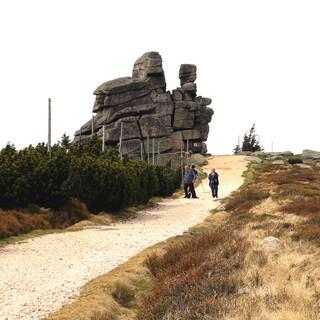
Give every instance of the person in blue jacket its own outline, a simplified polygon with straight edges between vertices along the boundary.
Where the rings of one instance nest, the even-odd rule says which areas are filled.
[[[190,196],[189,191],[190,191],[192,198],[197,198],[196,193],[195,195],[194,185],[193,185],[196,178],[194,171],[191,169],[190,165],[186,165],[185,168],[185,170],[183,182],[184,186],[185,198],[190,198]]]
[[[210,173],[208,179],[209,177],[209,185],[211,189],[212,193],[212,197],[214,198],[218,198],[218,193],[219,179],[219,175],[214,168],[213,168]]]

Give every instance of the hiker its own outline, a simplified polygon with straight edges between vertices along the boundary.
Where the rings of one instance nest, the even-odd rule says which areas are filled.
[[[218,192],[219,180],[219,176],[215,169],[213,168],[210,173],[208,179],[209,177],[209,185],[211,189],[212,193],[212,197],[214,198],[218,198]]]
[[[194,184],[195,181],[198,177],[198,170],[197,172],[196,167],[193,163],[191,166],[191,170],[192,170],[195,176],[194,183],[193,181],[189,188],[190,189],[190,193],[194,195],[192,198],[198,198],[195,191]]]
[[[190,166],[191,165],[186,165],[185,167],[184,180],[183,178],[185,197],[183,198],[190,198],[190,192],[192,197],[192,198],[196,198],[196,196],[193,183],[194,183],[195,177],[195,175],[193,171]]]

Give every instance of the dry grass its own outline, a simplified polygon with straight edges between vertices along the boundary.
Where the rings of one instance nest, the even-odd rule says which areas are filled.
[[[170,319],[174,320],[190,319],[261,320],[274,319],[279,320],[318,319],[320,311],[320,259],[312,247],[320,238],[320,222],[319,209],[320,177],[318,171],[298,168],[290,166],[274,167],[268,164],[251,167],[247,175],[246,183],[225,202],[224,219],[220,219],[220,214],[216,212],[198,230],[191,233],[194,237],[186,236],[182,242],[170,247],[163,256],[151,255],[145,262],[156,279],[155,287],[140,306],[138,319],[143,320]],[[283,251],[269,251],[263,244],[263,239],[269,236],[277,237],[285,246]],[[291,238],[297,235],[306,242],[292,242]],[[282,207],[275,201],[280,199],[286,204]],[[206,234],[210,230],[220,230],[224,233],[210,232]],[[231,255],[225,253],[229,248]],[[298,215],[294,220],[293,215]]]
[[[114,290],[112,291],[112,295],[115,300],[120,304],[125,307],[129,307],[135,296],[135,292],[134,291],[131,287],[126,284],[122,282],[117,282],[116,281]]]
[[[30,213],[16,210],[0,211],[0,239],[2,239],[28,233],[35,230],[42,230],[61,229],[66,228],[82,220],[90,218],[90,214],[85,205],[76,199],[71,199],[67,206],[61,210],[54,212],[48,209],[44,209],[40,208],[35,212]]]
[[[70,319],[99,320],[107,319],[174,320],[220,319],[229,320],[286,320],[319,319],[320,309],[320,257],[315,245],[320,237],[319,226],[320,170],[301,169],[291,165],[279,167],[264,163],[260,165],[253,165],[246,173],[246,183],[224,203],[225,211],[216,211],[201,224],[183,236],[172,239],[166,244],[160,244],[153,248],[146,250],[111,272],[90,282],[82,291],[80,299],[65,307],[49,319],[54,320]],[[121,303],[114,294],[117,283],[123,283],[135,293],[130,303]],[[270,236],[277,237],[284,247],[282,251],[270,250],[264,246],[264,238]]]

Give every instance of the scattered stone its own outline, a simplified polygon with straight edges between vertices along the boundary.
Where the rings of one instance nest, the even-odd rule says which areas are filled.
[[[197,75],[197,69],[195,65],[189,64],[181,64],[179,72],[181,86],[171,92],[166,90],[166,84],[164,71],[162,67],[162,58],[158,52],[146,52],[134,63],[132,77],[124,77],[105,82],[94,91],[96,98],[93,108],[95,114],[94,119],[87,122],[75,133],[74,142],[86,143],[91,137],[92,129],[99,139],[102,139],[102,127],[105,126],[105,143],[107,148],[116,147],[120,139],[121,125],[123,129],[122,142],[122,152],[130,154],[134,158],[141,158],[141,145],[143,157],[147,157],[147,150],[152,154],[152,147],[147,148],[146,143],[148,136],[150,140],[155,139],[155,151],[158,151],[158,143],[162,159],[173,157],[163,157],[165,153],[178,153],[188,145],[190,153],[207,153],[207,148],[205,142],[209,133],[209,123],[212,119],[214,111],[208,107],[213,101],[209,98],[197,96],[197,86],[195,82]]]
[[[205,156],[201,154],[193,154],[189,159],[191,164],[193,164],[201,166],[207,164],[208,162]]]
[[[263,160],[258,157],[254,156],[248,156],[247,155],[246,160],[253,163],[261,163],[262,161]]]
[[[282,241],[275,237],[271,236],[270,236],[263,239],[263,247],[268,251],[282,251],[285,247]]]
[[[284,160],[274,160],[276,161],[272,161],[272,165],[284,165],[285,164]]]
[[[281,152],[271,152],[271,155],[276,156],[289,157],[295,155],[290,151],[283,151]]]
[[[279,155],[280,156],[275,156],[267,157],[266,160],[274,161],[279,160],[284,160],[284,157]]]
[[[295,166],[300,168],[303,169],[312,169],[312,167],[310,165],[302,163],[297,163],[299,164],[295,164]]]

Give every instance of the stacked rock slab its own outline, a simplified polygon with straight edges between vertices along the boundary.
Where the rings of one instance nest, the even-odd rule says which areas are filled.
[[[92,135],[92,130],[102,140],[104,125],[105,131],[105,148],[113,148],[118,145],[122,128],[122,154],[128,154],[134,158],[141,158],[141,152],[144,158],[154,150],[158,154],[158,147],[161,154],[161,162],[172,159],[174,154],[186,149],[188,144],[189,152],[206,154],[207,150],[205,142],[208,138],[209,126],[214,111],[207,106],[211,104],[211,99],[197,96],[197,89],[195,81],[197,77],[197,70],[195,65],[189,64],[182,64],[179,73],[181,87],[171,91],[166,91],[166,83],[160,54],[156,52],[146,52],[135,63],[131,77],[125,77],[105,82],[94,91],[96,98],[93,108],[94,118],[86,123],[75,134],[74,143],[88,141]]]

